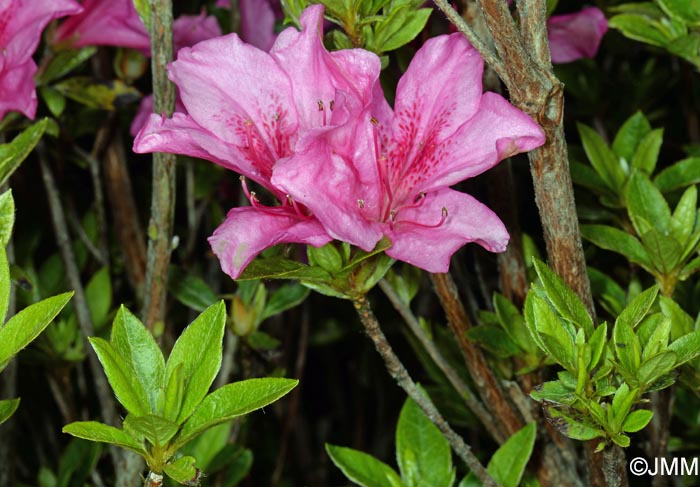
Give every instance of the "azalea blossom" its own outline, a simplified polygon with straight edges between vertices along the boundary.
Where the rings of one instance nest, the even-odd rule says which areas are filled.
[[[578,12],[569,14],[551,16],[547,22],[548,34],[552,63],[567,63],[582,58],[591,58],[595,57],[603,37],[608,28],[604,13],[596,7],[587,7]]]
[[[37,106],[34,79],[37,67],[32,57],[39,43],[43,29],[52,20],[60,17],[77,13],[81,10],[81,6],[73,0],[0,0],[0,120],[9,111],[18,111],[30,118],[34,118]]]
[[[370,251],[384,235],[392,244],[386,252],[390,257],[407,262],[430,272],[447,272],[452,254],[466,243],[475,242],[494,252],[504,251],[509,237],[504,225],[492,211],[470,196],[449,187],[488,169],[506,157],[538,147],[544,143],[545,137],[537,123],[495,93],[482,93],[483,59],[460,33],[429,39],[417,53],[398,84],[394,110],[390,108],[383,97],[378,97],[356,124],[348,124],[306,139],[295,155],[274,167],[272,182],[310,209],[331,236]]]
[[[238,6],[240,15],[241,37],[244,41],[263,50],[268,51],[274,43],[276,36],[274,28],[277,21],[281,14],[278,0],[238,0]],[[231,0],[217,0],[216,6],[223,8],[230,8],[231,4]]]
[[[66,43],[76,48],[94,45],[99,45],[125,47],[139,50],[146,55],[150,56],[150,40],[149,35],[135,8],[132,0],[84,0],[82,13],[68,19],[57,28],[54,38],[54,43]],[[173,38],[175,53],[181,48],[221,34],[220,28],[215,17],[205,15],[203,11],[200,15],[182,15],[173,22]]]
[[[381,64],[377,55],[361,50],[326,51],[322,43],[323,5],[312,5],[300,17],[302,32],[290,27],[281,33],[269,53],[243,43],[236,34],[215,38],[181,50],[176,61],[169,66],[169,77],[177,85],[186,113],[175,113],[171,119],[152,114],[133,144],[136,152],[168,152],[188,155],[212,161],[234,171],[264,187],[279,200],[279,206],[265,206],[242,180],[251,206],[232,209],[209,241],[225,272],[236,279],[248,263],[263,249],[279,243],[304,243],[319,247],[332,239],[310,212],[271,182],[274,167],[283,159],[294,154],[296,147],[305,136],[347,123],[370,104],[373,91],[377,90]]]

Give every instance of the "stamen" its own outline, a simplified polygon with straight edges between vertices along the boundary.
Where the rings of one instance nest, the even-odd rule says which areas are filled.
[[[240,182],[241,182],[244,193],[249,201],[251,198],[251,194],[248,189],[247,186],[246,181],[246,177],[241,175],[239,178]]]
[[[334,100],[331,100],[329,105],[330,111],[333,111],[334,109]]]
[[[370,117],[370,121],[374,126],[378,126],[379,122],[374,116]]]
[[[318,111],[324,111],[324,105],[321,99],[317,101],[318,107]]]
[[[296,214],[301,217],[306,217],[293,198],[288,194],[286,194],[287,201],[294,209]]]
[[[436,228],[442,226],[445,222],[448,216],[448,209],[442,206],[441,217],[440,221],[435,224],[425,224],[407,220],[396,220],[396,214],[394,211],[390,212],[391,218],[390,225],[393,230],[393,226],[397,224],[403,224],[412,225],[425,228]]]
[[[358,205],[359,209],[364,209],[365,204],[363,199],[359,199],[358,201]]]
[[[317,101],[318,105],[318,111],[323,113],[322,118],[322,126],[325,126],[327,123],[325,108],[323,103],[321,99]]]

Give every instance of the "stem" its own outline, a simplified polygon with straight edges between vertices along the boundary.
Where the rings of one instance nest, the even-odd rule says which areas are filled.
[[[377,351],[382,358],[389,373],[399,385],[416,403],[426,415],[440,430],[448,441],[455,452],[481,481],[485,487],[496,487],[497,484],[472,452],[470,447],[463,440],[449,425],[439,412],[429,397],[420,391],[391,347],[382,331],[376,318],[365,296],[360,296],[354,300],[354,305],[367,334],[373,342]]]
[[[41,141],[37,147],[41,172],[49,204],[52,221],[59,249],[65,269],[68,285],[75,291],[72,302],[80,329],[83,335],[84,344],[96,390],[103,420],[106,423],[112,425],[116,424],[116,409],[114,398],[96,354],[88,342],[87,337],[94,336],[94,327],[89,312],[86,298],[68,231],[65,215],[53,174],[49,166],[45,147]],[[119,454],[112,448],[112,455],[115,466],[119,464]]]
[[[153,168],[151,217],[148,228],[149,241],[147,254],[146,289],[142,313],[143,321],[151,331],[157,322],[162,322],[164,317],[168,270],[171,255],[175,197],[175,155],[156,152],[153,156]],[[165,113],[169,116],[173,114],[175,103],[175,92],[174,85],[168,81],[166,66],[173,58],[172,21],[172,0],[149,0],[150,15],[150,32],[152,55],[152,69],[155,113]]]
[[[494,419],[447,361],[436,345],[427,335],[408,305],[402,301],[392,286],[386,279],[382,279],[378,284],[389,299],[423,347],[457,392],[472,412],[482,423],[494,440],[501,444],[505,441],[506,437],[497,428]]]
[[[150,471],[146,478],[144,482],[144,487],[161,487],[163,483],[163,475],[159,474]]]
[[[481,350],[467,339],[467,331],[471,326],[465,309],[461,302],[454,282],[449,274],[431,274],[431,278],[443,308],[447,316],[449,324],[459,344],[465,359],[465,362],[483,402],[489,405],[493,412],[493,416],[498,420],[505,435],[510,436],[522,428],[523,422],[509,402],[496,377],[487,362]]]
[[[105,210],[105,202],[104,193],[102,188],[100,163],[93,154],[87,153],[76,145],[75,149],[79,156],[86,160],[89,166],[95,200],[94,204],[96,219],[99,235],[99,240],[101,259],[101,264],[109,266],[109,247],[107,233],[107,224]]]

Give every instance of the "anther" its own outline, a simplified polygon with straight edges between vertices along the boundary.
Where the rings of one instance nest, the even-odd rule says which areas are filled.
[[[289,205],[293,207],[297,216],[303,217],[305,216],[295,201],[290,194],[286,194],[286,198]]]
[[[359,199],[358,202],[358,206],[360,209],[364,209],[365,204],[363,199]]]
[[[322,101],[320,100],[317,101],[318,107],[318,111],[323,111],[324,109],[324,105]]]
[[[377,126],[379,123],[379,122],[374,116],[370,117],[370,121],[373,125]]]
[[[334,100],[331,100],[329,106],[330,110],[333,111],[334,109]]]

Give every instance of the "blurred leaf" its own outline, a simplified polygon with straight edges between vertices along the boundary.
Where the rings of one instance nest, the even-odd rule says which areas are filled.
[[[694,184],[700,183],[700,157],[691,157],[677,162],[661,171],[654,179],[654,183],[661,192],[665,193]]]
[[[0,400],[0,424],[1,424],[8,420],[15,412],[19,406],[20,400],[19,398],[14,399]]]
[[[66,105],[66,98],[56,90],[48,86],[40,86],[38,89],[39,93],[46,104],[49,110],[54,117],[60,117],[64,110]]]
[[[533,422],[528,424],[510,437],[503,445],[501,445],[491,458],[487,466],[487,470],[498,484],[504,487],[518,487],[526,466],[529,460],[533,450],[536,434],[536,424]]]
[[[682,58],[700,68],[700,35],[696,32],[691,32],[690,34],[679,37],[670,42],[667,47],[670,52]]]
[[[409,398],[405,401],[400,413],[396,431],[396,454],[401,476],[407,487],[419,487],[427,485],[436,486],[450,486],[454,483],[455,473],[452,462],[450,445],[437,427],[427,418],[423,412],[413,400]]]
[[[9,178],[31,152],[40,140],[47,128],[49,119],[45,118],[28,127],[18,135],[10,142],[0,145],[0,186],[6,183]]]
[[[149,31],[150,21],[150,16],[151,12],[148,0],[133,0],[133,3],[138,15],[145,27],[147,32]]]
[[[666,234],[670,230],[671,224],[671,213],[668,204],[659,190],[648,178],[645,174],[635,170],[631,176],[626,189],[626,199],[628,207],[628,213],[636,230],[638,235],[643,236],[649,229],[649,223],[654,228]]]
[[[670,16],[690,26],[700,27],[700,0],[657,0],[658,5]]]
[[[63,95],[88,107],[93,108],[107,110],[111,110],[137,101],[141,96],[139,91],[120,80],[102,81],[94,80],[89,77],[72,77],[58,83],[53,87]]]
[[[13,230],[15,219],[15,205],[12,190],[9,189],[0,195],[0,246],[5,247],[9,241]]]
[[[607,186],[617,194],[622,190],[626,177],[617,157],[597,132],[587,126],[582,124],[578,124],[578,129],[585,152],[592,166]]]
[[[326,444],[326,450],[332,461],[345,475],[349,479],[353,482],[363,487],[406,487],[396,472],[389,466],[377,459],[363,452],[348,448]]]
[[[218,297],[203,280],[181,267],[171,265],[168,274],[168,289],[178,301],[196,311],[202,312],[217,301]]]
[[[107,321],[112,304],[112,291],[110,274],[108,266],[104,266],[94,274],[88,283],[85,288],[85,295],[90,316],[96,329],[100,329]]]
[[[97,51],[97,47],[93,46],[88,46],[80,49],[74,49],[61,51],[53,57],[46,68],[40,75],[38,82],[40,84],[46,84],[59,78],[67,74],[91,58]]]
[[[298,384],[299,380],[279,378],[262,378],[258,379],[250,379],[225,385],[205,397],[185,423],[175,441],[178,446],[184,445],[207,429],[221,423],[261,408],[277,400],[288,393]]]
[[[648,121],[641,111],[637,111],[630,117],[626,120],[615,136],[612,146],[613,151],[620,157],[625,159],[626,161],[631,162],[634,155],[637,151],[639,145],[651,130],[651,127]]]
[[[294,283],[295,284],[286,284],[281,286],[270,294],[261,317],[261,321],[295,307],[299,305],[308,297],[309,289],[302,285]]]
[[[659,21],[644,15],[636,14],[618,14],[609,19],[608,26],[622,32],[626,37],[649,44],[660,47],[664,47],[671,39],[662,27]]]
[[[249,346],[256,350],[273,350],[279,347],[281,342],[277,339],[266,333],[258,331],[256,331],[249,334],[246,338],[247,342]]]

